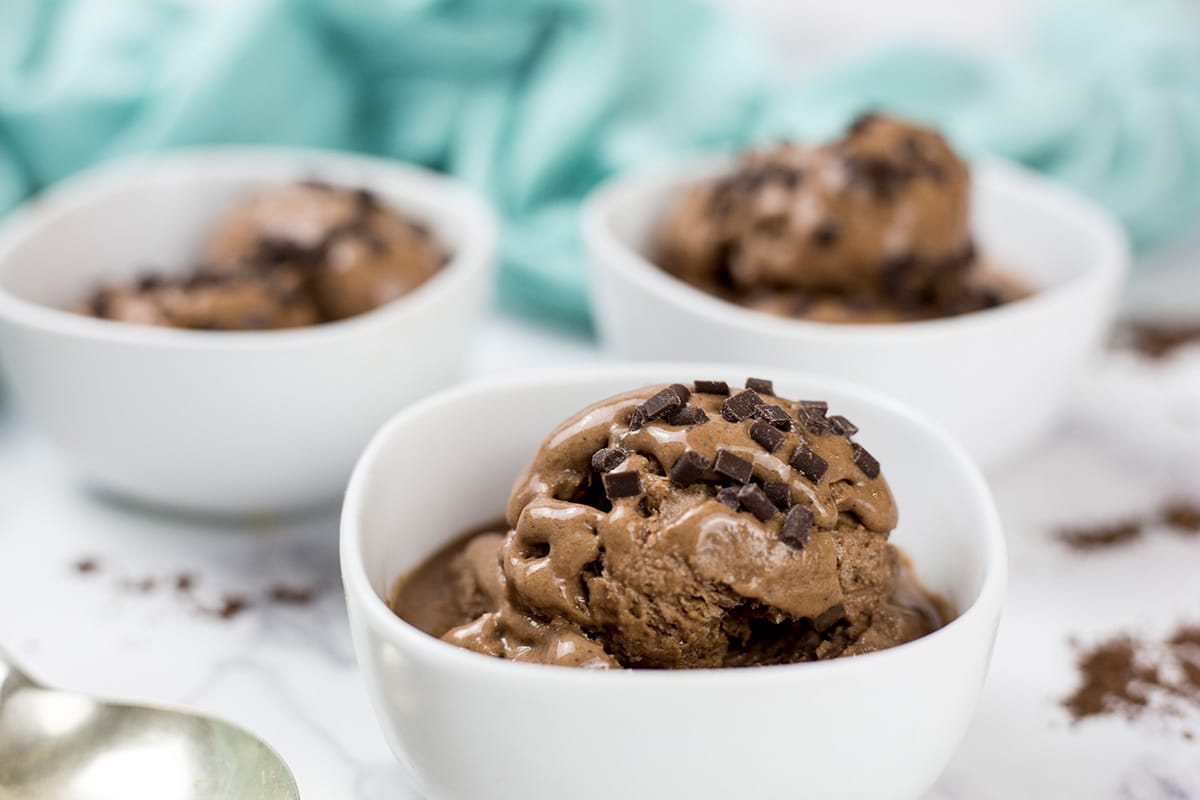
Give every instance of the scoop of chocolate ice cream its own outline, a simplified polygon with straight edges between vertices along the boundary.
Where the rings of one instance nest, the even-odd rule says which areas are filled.
[[[927,128],[874,114],[861,117],[840,140],[813,148],[787,143],[746,155],[731,176],[699,185],[685,192],[664,219],[659,245],[661,266],[685,281],[761,310],[793,316],[814,316],[829,321],[885,321],[946,315],[985,308],[1011,298],[1001,291],[984,291],[965,278],[974,264],[975,252],[969,228],[969,176],[967,168],[940,135]]]
[[[523,660],[603,666],[687,668],[786,663],[867,652],[917,638],[938,625],[938,611],[920,591],[908,591],[901,555],[886,540],[898,517],[894,500],[874,458],[852,439],[854,425],[840,416],[827,417],[824,405],[775,398],[768,382],[753,382],[758,390],[726,391],[723,384],[657,386],[612,398],[582,411],[552,432],[516,484],[508,504],[508,536],[473,544],[473,565],[450,570],[460,598],[489,598],[457,604],[467,622],[452,628],[420,626],[450,642],[484,653]],[[405,617],[416,604],[401,602],[398,611]]]
[[[319,313],[306,294],[282,276],[252,275],[196,276],[185,279],[147,278],[129,285],[102,288],[92,296],[87,311],[97,317],[140,324],[204,330],[256,330],[289,328],[320,323]]]
[[[262,192],[234,210],[215,231],[204,256],[204,272],[211,274],[237,274],[254,269],[296,273],[307,278],[314,302],[325,319],[341,319],[368,311],[406,294],[429,279],[445,261],[443,253],[427,229],[382,206],[371,193],[339,188],[320,183],[308,182]]]

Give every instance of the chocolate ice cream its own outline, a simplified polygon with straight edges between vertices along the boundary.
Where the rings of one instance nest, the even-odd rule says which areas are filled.
[[[215,230],[195,271],[182,279],[150,275],[130,285],[103,287],[94,293],[84,310],[94,316],[144,324],[198,329],[245,330],[295,327],[342,319],[366,312],[410,292],[432,277],[446,259],[427,228],[382,205],[372,193],[307,182],[262,192],[235,209]]]
[[[769,381],[751,380],[743,391],[712,381],[647,388],[605,400],[573,416],[550,435],[516,483],[508,504],[506,525],[458,541],[398,583],[393,608],[423,631],[470,650],[513,660],[599,668],[693,668],[780,664],[867,653],[916,639],[941,626],[946,615],[937,601],[921,589],[902,554],[887,542],[898,516],[894,500],[876,459],[853,438],[858,428],[843,416],[827,416],[825,403],[777,398]]]
[[[661,230],[658,259],[664,269],[691,284],[729,300],[769,313],[833,322],[890,322],[946,316],[992,307],[1029,294],[1022,282],[980,262],[969,229],[969,171],[941,136],[930,129],[872,114],[858,118],[841,140],[817,147],[787,143],[745,155],[733,175],[690,188],[669,211]]]

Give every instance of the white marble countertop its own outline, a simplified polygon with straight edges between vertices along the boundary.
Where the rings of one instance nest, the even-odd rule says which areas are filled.
[[[273,744],[294,768],[305,799],[407,800],[418,797],[404,772],[389,755],[356,672],[337,571],[337,511],[297,520],[235,525],[154,515],[110,502],[76,486],[50,451],[7,410],[0,410],[0,641],[32,674],[49,683],[110,696],[191,705],[238,722]],[[1058,428],[1036,451],[990,475],[1010,541],[1011,584],[993,666],[974,726],[929,799],[995,800],[1020,798],[1200,798],[1200,718],[1130,722],[1104,717],[1073,726],[1059,702],[1075,685],[1073,637],[1089,642],[1118,630],[1163,634],[1181,618],[1200,622],[1200,539],[1155,529],[1142,542],[1082,557],[1053,539],[1055,526],[1080,521],[1105,521],[1154,509],[1163,497],[1186,492],[1200,499],[1197,450],[1137,447],[1138,409],[1126,409],[1121,434],[1110,438],[1085,421]],[[476,377],[524,368],[595,362],[601,358],[590,342],[495,314],[479,338],[468,373]],[[1194,251],[1155,274],[1169,297],[1184,289],[1200,297]],[[291,605],[268,600],[277,586],[320,590],[312,604]],[[219,608],[231,594],[248,599],[251,607],[227,620],[203,610]],[[181,572],[194,575],[191,596],[174,587]],[[95,559],[96,570],[82,574],[74,567],[81,559]],[[1181,733],[1190,726],[1199,739],[1190,742]]]

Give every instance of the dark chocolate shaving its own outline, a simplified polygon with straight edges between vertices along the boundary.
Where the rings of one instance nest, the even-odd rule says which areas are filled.
[[[740,502],[738,498],[738,489],[734,487],[726,487],[716,492],[716,499],[735,511],[740,509]]]
[[[800,443],[792,455],[789,462],[791,466],[807,479],[815,484],[820,482],[828,470],[828,462],[809,448],[806,444]]]
[[[607,473],[614,469],[626,460],[628,454],[624,449],[617,447],[611,447],[598,450],[593,454],[591,461],[591,466],[593,470],[599,473]]]
[[[670,478],[675,485],[684,488],[690,486],[697,482],[710,466],[708,459],[695,451],[687,450],[680,456],[670,470]]]
[[[774,396],[775,393],[773,385],[773,381],[759,378],[748,378],[745,384],[745,388],[761,395]]]
[[[854,462],[867,477],[873,479],[879,476],[880,472],[880,464],[863,446],[857,443],[851,443]]]
[[[769,423],[757,419],[751,426],[749,431],[751,438],[768,452],[773,453],[785,442],[785,436],[780,431]]]
[[[858,432],[859,428],[844,416],[840,415],[835,415],[828,418],[830,425],[835,432],[843,435],[850,436]]]
[[[681,406],[683,402],[672,386],[658,392],[637,408],[645,420],[654,420]]]
[[[794,505],[788,510],[781,527],[779,537],[781,542],[797,550],[802,549],[808,541],[813,522],[813,513],[807,508],[800,505]]]
[[[753,466],[751,462],[724,450],[718,450],[713,466],[714,471],[736,482],[744,484],[748,482],[752,476]]]
[[[836,223],[831,220],[826,220],[818,225],[813,231],[812,236],[812,240],[815,245],[820,248],[827,248],[833,245],[837,240],[839,236],[839,229]]]
[[[789,484],[782,481],[764,481],[762,485],[766,495],[776,506],[782,510],[786,509],[791,503],[791,493]]]
[[[609,499],[615,499],[636,496],[642,493],[641,483],[639,473],[632,471],[610,472],[603,475],[603,479],[606,495]]]
[[[794,427],[793,420],[783,408],[765,402],[764,404],[755,409],[754,416],[766,422],[783,431],[791,431]]]
[[[755,392],[751,390],[745,390],[723,401],[721,408],[722,417],[731,422],[738,422],[751,416],[757,407],[763,404],[762,398]]]
[[[665,420],[668,424],[682,426],[702,424],[708,422],[709,418],[707,414],[703,409],[693,406],[685,406],[670,413]]]
[[[697,380],[694,383],[694,392],[702,394],[708,394],[726,396],[730,394],[730,390],[728,385],[725,381]]]
[[[765,522],[773,517],[779,511],[767,496],[761,487],[756,484],[751,483],[743,486],[738,490],[737,496],[742,506],[760,520]]]

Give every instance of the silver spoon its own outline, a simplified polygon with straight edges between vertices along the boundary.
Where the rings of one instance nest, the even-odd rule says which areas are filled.
[[[81,694],[45,688],[24,674],[0,650],[0,800],[264,800],[298,800],[299,792],[289,769],[275,752],[254,736],[228,723],[193,713],[142,706],[102,702]]]

